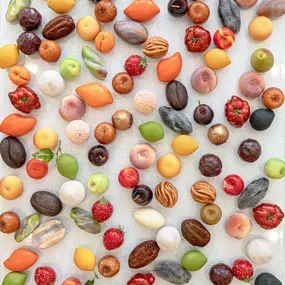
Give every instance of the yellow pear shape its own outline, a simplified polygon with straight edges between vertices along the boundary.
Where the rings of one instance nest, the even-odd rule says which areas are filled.
[[[214,48],[206,53],[204,57],[205,62],[209,68],[213,69],[214,70],[219,70],[227,66],[231,63],[231,60],[228,55],[225,51],[217,48]]]
[[[75,6],[76,2],[73,0],[47,0],[47,4],[49,8],[53,10],[55,12],[59,14],[64,14],[68,12]]]
[[[195,139],[188,135],[180,135],[173,139],[171,145],[174,151],[177,155],[186,156],[187,156],[195,152],[199,147],[199,146]]]
[[[96,263],[96,258],[92,251],[90,249],[81,247],[77,247],[74,254],[74,262],[76,266],[80,269],[84,271],[93,271]]]

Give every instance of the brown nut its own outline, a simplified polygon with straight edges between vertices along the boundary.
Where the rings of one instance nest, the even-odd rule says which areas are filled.
[[[168,51],[169,45],[167,41],[161,37],[155,36],[154,37],[150,37],[144,44],[143,50],[142,50],[145,55],[151,58],[157,59],[166,55]]]
[[[75,28],[75,24],[73,18],[68,15],[62,15],[56,17],[47,23],[44,28],[42,32],[42,34],[45,39],[52,40],[57,40],[65,37],[71,33]]]
[[[176,188],[170,182],[164,181],[163,181],[156,186],[155,192],[155,196],[158,202],[163,206],[167,208],[172,208],[176,203],[178,199],[178,192]]]
[[[159,253],[160,249],[156,241],[154,240],[149,240],[139,244],[139,245],[135,247],[129,256],[128,263],[130,268],[138,269],[146,266],[152,262],[156,259]]]
[[[212,204],[216,199],[216,190],[212,185],[207,182],[203,181],[199,181],[192,185],[190,192],[191,192],[192,199],[198,203],[205,204]]]
[[[208,204],[203,207],[200,212],[200,216],[203,222],[209,225],[214,225],[218,223],[221,220],[222,216],[222,212],[219,206],[218,206],[214,204]]]
[[[47,41],[42,42],[40,46],[38,51],[41,58],[47,62],[55,62],[60,58],[61,54],[61,49],[58,43],[54,41],[49,40],[45,40]]]
[[[107,122],[103,122],[99,124],[98,124],[95,129],[94,131],[94,135],[98,142],[102,144],[107,144],[111,143],[115,140],[116,136],[116,130],[113,125]]]
[[[17,231],[20,225],[20,220],[17,214],[13,212],[6,212],[0,215],[0,232],[8,234],[13,233]]]
[[[181,227],[182,234],[183,236],[191,245],[196,246],[203,247],[207,245],[210,241],[211,237],[211,235],[207,229],[197,220],[193,219],[187,219],[182,222]]]
[[[119,271],[120,269],[120,263],[118,259],[114,256],[109,255],[102,257],[99,261],[98,266],[98,270],[101,275],[108,278],[114,277]]]
[[[132,76],[125,72],[121,72],[117,74],[116,74],[112,81],[112,86],[115,91],[116,92],[122,95],[128,94],[133,90],[134,86],[134,81]]]
[[[103,23],[111,22],[112,21],[116,18],[117,14],[117,10],[116,5],[112,2],[108,0],[101,0],[100,2],[96,4],[95,11],[95,15],[98,20]]]

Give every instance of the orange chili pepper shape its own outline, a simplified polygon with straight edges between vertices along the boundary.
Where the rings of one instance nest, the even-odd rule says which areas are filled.
[[[32,266],[34,265],[38,258],[38,255],[34,252],[28,249],[23,248],[19,248],[14,251],[8,259],[4,262],[4,266],[8,269],[15,272],[23,271],[28,269]]]
[[[3,120],[0,126],[0,132],[4,133],[8,135],[16,137],[24,135],[31,131],[35,126],[37,121],[37,119],[33,117],[29,116],[23,116],[19,114],[10,114]]]
[[[180,53],[178,52],[176,53],[170,57],[162,60],[158,63],[157,68],[157,73],[159,81],[164,82],[169,82],[175,79],[180,73],[182,66],[182,58]]]
[[[160,13],[160,8],[155,4],[153,0],[135,0],[133,3],[124,10],[124,13],[131,19],[138,22],[145,22],[150,20]]]

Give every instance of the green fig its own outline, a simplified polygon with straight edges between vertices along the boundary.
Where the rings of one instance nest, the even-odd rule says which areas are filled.
[[[139,126],[139,130],[144,139],[148,141],[149,142],[156,142],[164,138],[164,129],[161,124],[158,123],[154,121],[150,121]]]
[[[69,154],[68,154],[65,153],[60,155],[57,161],[57,168],[61,175],[70,179],[73,180],[76,178],[78,171],[79,167],[78,162],[76,158]]]
[[[9,272],[5,277],[2,283],[2,285],[24,285],[26,281],[27,277],[27,275],[26,273],[18,272]]]
[[[19,228],[16,232],[14,236],[14,237],[17,242],[21,242],[26,238],[39,226],[41,221],[41,217],[40,214],[36,213],[35,213],[28,216],[21,221],[21,224]]]
[[[181,260],[181,265],[186,269],[189,271],[197,271],[201,269],[207,262],[208,260],[206,256],[202,253],[200,251],[194,250],[190,250],[184,254]]]
[[[272,158],[266,161],[264,168],[265,174],[269,177],[273,179],[280,179],[284,177],[285,175],[285,162],[282,160],[278,158]]]

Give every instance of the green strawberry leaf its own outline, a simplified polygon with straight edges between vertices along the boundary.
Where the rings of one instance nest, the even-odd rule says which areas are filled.
[[[87,285],[94,285],[95,279],[91,280],[89,280],[84,284]]]
[[[42,149],[32,155],[35,159],[40,160],[44,162],[49,163],[54,157],[54,153],[48,148],[44,149]]]

